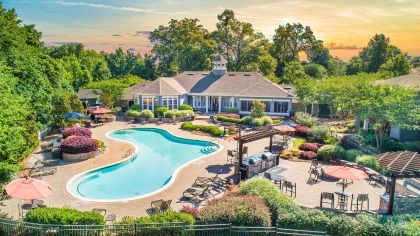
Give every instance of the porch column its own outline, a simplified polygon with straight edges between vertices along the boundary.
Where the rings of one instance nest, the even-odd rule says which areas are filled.
[[[206,113],[208,113],[209,103],[209,97],[207,96],[204,97],[206,98],[205,109]]]
[[[150,110],[154,111],[154,102],[155,98],[153,97],[151,98],[152,102],[151,105],[151,109]]]
[[[218,113],[221,113],[222,99],[221,95],[220,97],[219,95],[218,102]]]
[[[360,118],[357,116],[356,115],[354,123],[355,127],[355,132],[358,133],[360,129]]]
[[[292,115],[291,114],[292,108],[292,100],[289,100],[288,107],[288,116]]]

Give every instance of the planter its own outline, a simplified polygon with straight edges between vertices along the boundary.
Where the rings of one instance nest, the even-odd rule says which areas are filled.
[[[63,160],[72,161],[81,161],[86,160],[92,158],[101,153],[104,151],[104,148],[100,149],[99,149],[96,151],[86,153],[74,154],[67,153],[63,152],[62,155]]]
[[[129,116],[127,117],[126,118],[127,121],[131,121],[135,120],[136,117]]]

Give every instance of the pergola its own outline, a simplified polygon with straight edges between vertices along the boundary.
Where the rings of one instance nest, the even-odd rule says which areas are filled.
[[[238,142],[239,147],[238,154],[238,161],[237,178],[237,183],[239,183],[241,179],[241,174],[240,170],[242,166],[243,158],[243,148],[244,144],[262,139],[267,138],[269,138],[269,149],[270,153],[272,151],[273,137],[274,135],[279,134],[279,131],[274,129],[270,126],[269,128],[259,131],[244,135],[239,135],[239,136],[235,138]]]
[[[391,178],[390,187],[390,194],[389,199],[388,214],[392,214],[393,212],[394,199],[395,195],[396,181],[397,178],[420,178],[420,154],[416,152],[402,151],[397,152],[389,152],[378,155],[377,159],[379,163],[382,167],[386,169],[386,173],[385,175]]]

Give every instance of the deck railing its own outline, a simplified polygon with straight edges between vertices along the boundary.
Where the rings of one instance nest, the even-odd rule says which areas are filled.
[[[181,223],[138,224],[133,224],[121,225],[117,224],[111,225],[58,225],[40,224],[17,221],[5,220],[0,220],[0,235],[27,236],[116,236],[165,236],[169,235],[176,236],[252,236],[266,236],[289,235],[327,235],[327,232],[278,228],[274,227],[240,227],[229,224],[195,225],[188,225]]]

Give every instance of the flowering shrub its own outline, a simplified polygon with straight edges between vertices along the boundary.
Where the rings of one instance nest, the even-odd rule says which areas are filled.
[[[199,210],[198,212],[198,207],[191,206],[187,205],[185,205],[178,211],[181,212],[182,212],[190,214],[195,218],[197,218],[198,214]]]
[[[309,127],[301,125],[298,125],[294,127],[296,130],[296,135],[302,137],[306,137],[309,133],[312,130]]]
[[[220,113],[216,116],[221,116],[231,118],[240,119],[240,115],[239,114],[231,113]]]
[[[89,137],[79,136],[75,136],[64,140],[61,145],[62,151],[66,153],[72,154],[76,154],[92,152],[98,150],[98,142],[93,139],[87,138]]]
[[[65,139],[70,136],[82,136],[90,138],[92,136],[92,132],[89,129],[81,127],[69,127],[71,128],[67,128],[62,131],[63,138]]]
[[[280,155],[281,158],[288,160],[295,158],[293,157],[298,157],[299,153],[299,150],[293,149],[286,149],[288,150],[284,150]]]
[[[313,143],[305,142],[303,143],[299,146],[299,150],[306,151],[318,152],[316,151],[323,145],[318,143]]]
[[[299,154],[299,158],[302,159],[311,160],[316,158],[317,156],[316,152],[310,151],[305,151],[303,152],[302,152]]]
[[[315,126],[317,122],[317,119],[314,117],[313,117],[310,115],[303,112],[296,112],[295,117],[294,116],[296,123],[306,126],[310,127]]]
[[[271,222],[269,209],[265,204],[263,199],[253,196],[234,196],[232,197],[224,197],[211,201],[208,206],[199,212],[199,218],[202,223],[209,224],[223,224],[230,223],[236,226],[244,226],[265,227],[269,226]]]

